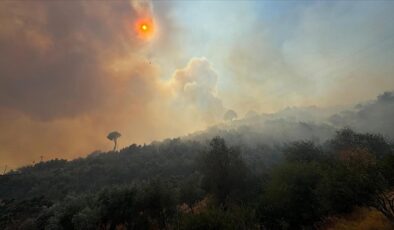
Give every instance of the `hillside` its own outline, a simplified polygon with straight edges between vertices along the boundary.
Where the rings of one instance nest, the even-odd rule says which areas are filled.
[[[113,229],[117,226],[128,229],[192,229],[242,229],[257,229],[263,227],[270,229],[298,229],[324,225],[326,218],[351,213],[355,207],[373,207],[377,210],[381,210],[388,222],[393,216],[393,210],[386,213],[380,199],[394,186],[394,147],[389,127],[393,122],[391,117],[381,115],[383,108],[386,115],[392,113],[394,100],[392,93],[385,93],[372,102],[358,106],[350,111],[330,114],[317,108],[288,109],[273,115],[258,115],[221,124],[204,131],[181,138],[171,139],[142,146],[134,144],[118,151],[92,153],[86,157],[69,161],[56,159],[23,167],[0,176],[0,228],[8,229]],[[348,128],[337,129],[342,124],[358,130],[375,131],[379,129],[383,134],[360,133]],[[368,126],[373,117],[381,119]],[[346,123],[347,119],[355,122]]]
[[[271,145],[301,140],[311,140],[322,144],[334,135],[336,130],[347,127],[358,132],[362,132],[379,133],[389,140],[394,139],[394,102],[394,92],[385,92],[373,100],[362,103],[346,108],[321,108],[313,106],[309,107],[297,107],[287,108],[276,113],[270,114],[266,114],[248,113],[245,117],[231,122],[227,122],[211,127],[204,131],[189,135],[186,139],[202,141],[218,136],[223,137],[231,143],[252,146],[263,144]]]

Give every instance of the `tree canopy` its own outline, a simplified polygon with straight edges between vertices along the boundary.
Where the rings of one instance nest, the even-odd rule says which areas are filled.
[[[338,131],[332,139],[322,144],[307,140],[285,143],[277,147],[237,145],[221,137],[214,137],[207,144],[191,140],[171,139],[146,145],[131,145],[116,152],[95,152],[87,157],[70,161],[57,159],[42,162],[11,171],[0,177],[0,229],[209,229],[315,229],[326,224],[336,216],[347,215],[360,207],[376,210],[387,221],[385,226],[390,230],[394,211],[390,205],[394,200],[393,192],[394,184],[393,176],[394,160],[393,145],[380,135],[358,133],[348,129]]]
[[[113,150],[115,151],[117,147],[117,139],[121,137],[121,134],[119,132],[115,131],[111,132],[107,135],[107,137],[109,140],[114,141],[114,148]]]
[[[230,109],[231,110],[226,111],[226,113],[224,115],[223,119],[226,121],[231,121],[237,118],[238,117],[236,112],[235,111]]]

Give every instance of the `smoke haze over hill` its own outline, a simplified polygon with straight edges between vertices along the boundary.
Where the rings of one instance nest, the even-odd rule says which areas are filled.
[[[0,125],[3,129],[0,139],[0,162],[15,167],[44,158],[75,158],[97,149],[111,149],[111,143],[105,138],[108,132],[118,129],[122,134],[119,145],[126,146],[132,143],[145,143],[170,137],[183,136],[222,122],[223,114],[229,109],[236,111],[241,119],[248,111],[285,114],[287,108],[298,108],[299,117],[305,108],[341,108],[369,100],[383,92],[392,90],[393,81],[392,49],[393,3],[376,4],[372,2],[302,2],[289,4],[264,2],[232,2],[224,5],[219,2],[124,1],[107,3],[99,2],[34,1],[27,2],[3,1],[0,10]],[[341,113],[331,119],[328,125],[336,127],[348,125],[367,130],[373,127],[360,125],[367,119],[387,119],[377,114],[364,115],[364,110],[384,111],[385,107],[371,108],[367,106],[363,109],[350,109],[350,113]],[[134,21],[146,17],[152,18],[155,25],[155,36],[150,40],[141,40],[134,32]],[[375,121],[373,130],[382,130],[391,135],[390,126]],[[317,112],[308,109],[304,115],[317,120]]]

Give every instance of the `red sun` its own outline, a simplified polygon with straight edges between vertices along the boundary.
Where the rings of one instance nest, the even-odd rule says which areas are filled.
[[[150,18],[141,18],[143,19],[138,19],[135,23],[135,31],[139,38],[144,39],[149,39],[153,37],[155,30],[153,20]]]

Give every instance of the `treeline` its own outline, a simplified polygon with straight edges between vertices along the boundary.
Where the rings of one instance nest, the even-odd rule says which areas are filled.
[[[394,157],[393,144],[388,143],[381,135],[356,133],[349,129],[344,129],[337,132],[334,138],[321,145],[308,140],[275,146],[264,145],[251,148],[247,146],[230,146],[220,137],[213,138],[208,145],[202,143],[177,139],[143,146],[133,145],[118,152],[102,153],[95,153],[86,158],[68,162],[64,160],[55,160],[25,167],[0,177],[0,229],[319,229],[323,229],[328,218],[352,212],[355,208],[364,207],[378,210],[390,221],[394,224]]]

